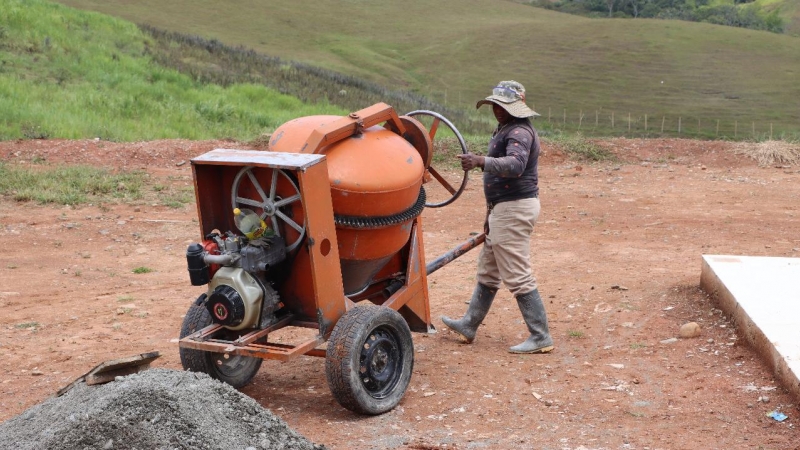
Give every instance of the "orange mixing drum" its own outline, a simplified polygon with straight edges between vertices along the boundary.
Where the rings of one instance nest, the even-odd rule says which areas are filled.
[[[289,121],[276,130],[269,143],[269,150],[276,152],[326,154],[345,295],[354,295],[367,288],[375,275],[409,240],[413,219],[421,213],[425,204],[425,193],[422,187],[425,164],[419,151],[405,139],[396,133],[380,126],[369,127],[346,139],[315,149],[309,148],[306,143],[314,130],[339,120],[340,116],[308,116]]]

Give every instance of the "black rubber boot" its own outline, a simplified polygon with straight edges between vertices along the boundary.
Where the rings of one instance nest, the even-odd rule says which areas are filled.
[[[531,334],[529,338],[524,342],[520,344],[509,348],[510,353],[546,353],[552,351],[554,347],[549,331],[546,312],[541,298],[537,288],[529,293],[520,295],[516,297],[519,308],[522,313],[523,318]]]
[[[445,316],[440,317],[444,324],[452,330],[458,333],[466,343],[470,343],[474,340],[477,328],[482,322],[489,310],[497,292],[497,289],[487,287],[487,286],[477,283],[465,315],[460,320],[455,320]]]

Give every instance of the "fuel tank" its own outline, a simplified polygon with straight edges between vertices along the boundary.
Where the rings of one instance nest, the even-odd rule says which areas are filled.
[[[424,163],[417,149],[398,134],[380,126],[369,127],[347,138],[318,149],[310,149],[306,144],[313,131],[342,118],[338,116],[308,116],[289,121],[278,128],[273,134],[269,144],[269,151],[302,153],[313,152],[326,155],[345,294],[354,295],[367,288],[375,275],[409,240],[412,222],[424,206],[425,198],[422,190]]]

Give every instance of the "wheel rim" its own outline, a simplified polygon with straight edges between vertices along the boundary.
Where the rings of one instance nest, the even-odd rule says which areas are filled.
[[[397,339],[391,329],[384,327],[379,327],[371,332],[361,347],[359,366],[359,374],[360,380],[366,391],[374,398],[379,399],[384,398],[391,393],[401,376],[403,353]]]
[[[235,355],[234,356],[220,353],[211,353],[210,358],[216,371],[222,375],[228,377],[236,377],[242,370],[246,369],[252,358],[243,356]]]

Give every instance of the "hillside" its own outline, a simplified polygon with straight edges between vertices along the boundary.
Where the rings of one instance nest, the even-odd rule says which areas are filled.
[[[346,111],[329,105],[310,105],[260,85],[239,83],[221,86],[197,82],[188,76],[156,64],[145,53],[155,42],[132,23],[100,14],[86,12],[39,0],[0,0],[0,140],[23,138],[100,138],[106,140],[135,140],[182,137],[192,139],[221,138],[253,139],[294,117],[324,112],[341,114]]]
[[[616,19],[649,18],[676,20],[682,20],[740,27],[759,30],[764,30],[796,36],[800,35],[800,0],[506,0],[516,3],[567,13],[596,18],[606,18],[611,16]]]
[[[800,0],[756,0],[756,3],[761,5],[766,11],[779,10],[780,14],[786,21],[786,33],[796,36],[800,36]]]
[[[528,86],[530,101],[545,118],[577,126],[581,111],[583,130],[596,123],[613,135],[627,130],[629,113],[635,127],[641,129],[648,114],[650,131],[663,125],[674,132],[680,119],[684,133],[698,131],[713,136],[717,125],[721,135],[764,133],[772,126],[776,136],[800,130],[800,115],[794,99],[800,98],[800,46],[796,37],[699,23],[657,20],[620,20],[588,19],[504,1],[472,0],[429,2],[418,0],[399,2],[384,0],[355,4],[344,0],[314,1],[241,0],[237,2],[176,0],[166,3],[154,0],[61,0],[66,4],[116,15],[140,23],[220,40],[231,45],[242,45],[273,56],[314,64],[396,88],[407,88],[446,105],[469,109],[500,79],[516,79]],[[614,113],[615,130],[609,130]]]

